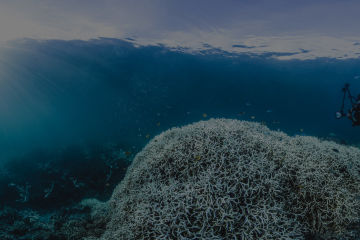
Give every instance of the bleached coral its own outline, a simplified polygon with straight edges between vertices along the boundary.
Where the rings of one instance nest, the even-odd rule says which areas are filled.
[[[120,239],[305,239],[305,236],[321,236],[325,238],[354,239],[354,234],[349,226],[359,222],[360,204],[360,149],[344,146],[331,142],[321,141],[316,138],[300,136],[290,137],[283,133],[272,131],[260,124],[228,119],[211,119],[179,128],[170,129],[155,137],[135,158],[124,179],[117,187],[108,203],[111,210],[111,219],[101,240]]]

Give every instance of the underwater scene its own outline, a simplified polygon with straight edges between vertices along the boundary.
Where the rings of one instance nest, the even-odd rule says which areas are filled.
[[[339,33],[329,36],[324,33],[307,35],[297,23],[312,21],[289,16],[261,18],[264,9],[278,13],[291,8],[282,1],[275,1],[280,10],[265,3],[260,6],[249,2],[220,4],[211,1],[205,6],[187,1],[176,3],[156,1],[149,5],[142,1],[144,8],[133,8],[129,1],[106,1],[106,7],[94,1],[76,3],[73,9],[59,3],[52,5],[43,0],[41,6],[54,15],[57,10],[69,17],[59,24],[60,15],[49,16],[30,4],[5,1],[0,6],[0,21],[19,19],[10,25],[0,23],[0,55],[0,240],[25,240],[212,239],[360,239],[360,37],[339,38],[343,25],[359,17],[351,11],[360,5],[349,1],[346,7],[334,1],[316,4],[304,3],[304,11],[309,18],[330,12],[349,10],[349,16],[342,24],[327,26],[334,21],[330,18],[309,28],[313,32],[319,28]],[[122,14],[135,21],[148,11],[169,21],[169,26],[158,20],[144,17],[142,24],[136,22],[115,34],[112,28]],[[285,32],[262,33],[252,31],[253,27],[226,29],[224,23],[248,21],[253,18],[256,31],[280,29]],[[204,33],[207,28],[186,30],[182,18],[215,24],[209,33]],[[299,27],[299,33],[288,32],[283,19],[291,19],[293,28]],[[141,33],[150,28],[148,35],[123,34],[137,28]],[[259,28],[260,21],[277,23]],[[175,15],[160,10],[166,5]],[[193,7],[205,11],[199,17]],[[238,10],[248,17],[235,17]],[[144,23],[151,19],[156,29]],[[321,6],[327,6],[324,13],[317,12]],[[24,14],[12,16],[11,11]]]

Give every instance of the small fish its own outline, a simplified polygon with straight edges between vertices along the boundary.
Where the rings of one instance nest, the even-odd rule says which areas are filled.
[[[150,134],[148,134],[145,136],[148,140],[150,138]]]
[[[251,116],[251,119],[254,120],[255,118],[255,116]]]
[[[125,154],[126,156],[130,156],[132,152],[130,151],[126,151]]]
[[[304,129],[301,128],[300,130],[299,128],[300,132],[304,132]]]
[[[271,109],[267,109],[266,112],[267,113],[272,113],[272,110]]]
[[[158,122],[157,121],[156,126],[160,126],[160,122]]]
[[[249,107],[249,106],[253,105],[251,103],[247,102],[244,104]]]
[[[207,118],[208,115],[205,113],[202,114],[203,118]]]
[[[245,114],[245,112],[238,112],[240,113],[236,114],[240,116]]]

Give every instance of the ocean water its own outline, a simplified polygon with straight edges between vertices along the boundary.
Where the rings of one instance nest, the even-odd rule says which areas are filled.
[[[360,60],[341,60],[322,58],[311,60],[277,60],[270,55],[239,55],[212,50],[195,53],[187,53],[162,46],[138,46],[127,40],[101,38],[87,41],[68,41],[56,40],[40,41],[28,39],[13,42],[0,50],[0,165],[2,170],[0,180],[0,207],[9,206],[19,209],[30,208],[45,211],[71,205],[86,197],[97,197],[104,200],[108,199],[117,183],[121,180],[134,155],[154,136],[167,129],[206,119],[222,117],[261,122],[271,129],[278,129],[290,135],[309,135],[350,145],[360,146],[360,127],[353,127],[348,119],[335,119],[335,112],[341,108],[342,94],[341,88],[348,82],[353,95],[360,94]]]

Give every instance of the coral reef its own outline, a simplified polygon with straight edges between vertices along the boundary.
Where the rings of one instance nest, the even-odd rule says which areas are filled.
[[[83,199],[91,197],[103,200],[109,199],[115,186],[119,183],[124,176],[127,168],[133,157],[132,153],[124,150],[120,144],[110,143],[104,144],[96,144],[80,146],[68,146],[60,149],[48,150],[35,150],[24,155],[7,161],[0,166],[0,208],[4,206],[20,209],[27,208],[45,210],[54,209],[72,205],[77,203]]]
[[[127,167],[133,157],[132,152],[124,151],[122,145],[113,143],[95,144],[85,146],[70,146],[61,150],[47,151],[35,151],[18,158],[10,160],[0,167],[0,240],[44,240],[48,239],[56,240],[98,239],[104,231],[107,221],[107,205],[94,199],[78,202],[85,197],[97,197],[104,201],[110,198],[113,189],[124,176]]]
[[[37,211],[28,209],[24,210],[20,210],[8,207],[0,210],[0,239],[5,240],[26,240],[30,239],[35,240],[45,240],[49,239],[54,240],[77,240],[82,239],[86,240],[97,239],[101,236],[104,231],[106,223],[108,222],[108,213],[106,204],[100,202],[95,200],[86,200],[72,207],[64,208],[44,214]]]
[[[101,240],[130,239],[356,239],[360,213],[360,149],[349,147],[307,136],[299,136],[291,137],[279,131],[272,131],[260,124],[236,120],[220,119],[210,119],[179,128],[170,129],[152,139],[144,149],[137,154],[124,179],[116,188],[112,197],[107,204],[111,211],[111,216]]]

